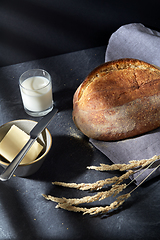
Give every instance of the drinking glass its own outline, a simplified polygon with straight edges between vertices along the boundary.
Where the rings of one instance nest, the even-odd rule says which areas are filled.
[[[50,74],[46,71],[42,69],[30,69],[22,74],[19,79],[19,85],[23,104],[25,112],[29,115],[34,117],[38,117],[43,116],[50,112],[53,108],[52,84],[52,83]]]

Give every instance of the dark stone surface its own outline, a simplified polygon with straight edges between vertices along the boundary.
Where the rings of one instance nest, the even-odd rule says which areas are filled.
[[[56,204],[43,198],[41,194],[49,194],[59,197],[81,197],[90,194],[88,191],[84,192],[76,190],[53,186],[52,181],[78,182],[94,182],[98,180],[114,176],[114,173],[100,172],[85,169],[90,165],[98,165],[101,163],[112,163],[106,157],[92,146],[84,135],[79,132],[72,121],[72,101],[73,93],[89,72],[98,65],[104,62],[104,56],[106,47],[100,47],[91,49],[39,60],[23,63],[1,68],[0,71],[0,78],[3,83],[0,88],[0,125],[15,119],[33,119],[24,112],[20,96],[18,85],[18,78],[24,71],[30,68],[42,68],[47,70],[52,76],[54,99],[59,112],[54,118],[48,126],[53,138],[53,144],[50,152],[46,160],[38,172],[27,178],[13,177],[8,182],[0,182],[0,239],[46,240],[70,240],[83,239],[88,240],[105,239],[114,240],[121,239],[126,240],[141,239],[150,240],[159,239],[160,233],[160,200],[160,178],[158,177],[148,182],[134,191],[130,198],[118,209],[107,214],[96,216],[82,215],[82,213],[75,213],[55,208]],[[108,204],[115,199],[112,197],[101,202],[94,203],[90,203],[89,206],[96,206]],[[127,188],[126,192],[132,189],[136,186],[132,184]]]

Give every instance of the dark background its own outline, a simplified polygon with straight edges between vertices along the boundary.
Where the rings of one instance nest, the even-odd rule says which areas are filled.
[[[18,78],[25,71],[31,68],[45,68],[53,78],[54,99],[57,107],[60,110],[48,127],[51,133],[53,141],[52,147],[47,160],[35,174],[27,178],[13,177],[8,182],[0,182],[0,240],[7,240],[11,239],[22,240],[76,240],[80,239],[89,240],[160,240],[160,176],[139,187],[122,207],[102,216],[88,216],[55,208],[56,204],[43,198],[41,194],[48,194],[59,197],[82,197],[89,193],[71,189],[56,187],[51,184],[52,181],[80,182],[92,182],[109,177],[114,176],[114,173],[92,171],[86,170],[87,166],[103,163],[112,164],[105,155],[91,146],[83,135],[76,127],[72,120],[72,97],[76,89],[90,71],[104,61],[104,54],[110,35],[122,25],[137,22],[156,30],[160,31],[160,0],[150,1],[92,0],[0,0],[0,79],[3,83],[0,88],[0,125],[15,119],[29,119],[28,115],[24,112],[18,86]],[[112,199],[106,199],[102,204],[106,205]],[[128,191],[136,187],[131,184]],[[102,203],[94,203],[89,206],[99,205]],[[4,67],[3,66],[19,63],[20,64]],[[79,50],[92,48],[78,52],[73,52]]]
[[[109,0],[104,1],[102,0],[22,0],[0,0],[0,67],[8,65],[36,59],[48,57],[79,50],[100,46],[107,45],[110,35],[122,25],[135,22],[141,23],[153,29],[160,30],[160,1],[158,0],[147,1]]]

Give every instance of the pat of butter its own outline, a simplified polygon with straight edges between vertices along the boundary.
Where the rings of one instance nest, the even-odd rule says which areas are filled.
[[[11,162],[20,151],[30,138],[28,134],[27,134],[19,128],[17,126],[13,125],[7,133],[0,143],[0,155],[1,155],[10,162]],[[25,156],[20,164],[25,164],[31,162],[36,159],[38,155],[39,155],[43,148],[42,144],[41,146],[36,140]]]

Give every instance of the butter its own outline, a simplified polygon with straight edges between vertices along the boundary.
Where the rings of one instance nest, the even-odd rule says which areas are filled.
[[[19,128],[17,126],[13,125],[7,133],[0,143],[0,155],[1,155],[10,162],[13,160],[23,147],[27,142],[29,139],[31,137]],[[42,144],[41,146],[36,140],[25,156],[20,164],[26,164],[35,160],[42,150],[43,148]]]

